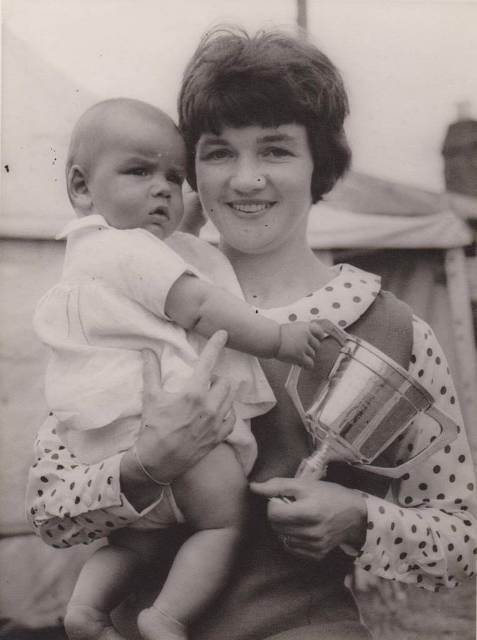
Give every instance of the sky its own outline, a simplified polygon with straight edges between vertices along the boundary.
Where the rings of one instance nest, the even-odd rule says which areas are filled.
[[[3,41],[3,78],[2,107],[4,138],[1,162],[16,165],[17,171],[9,173],[3,202],[7,211],[30,212],[36,206],[57,214],[64,200],[62,167],[69,131],[80,113],[94,102],[112,96],[125,95],[151,101],[176,116],[176,100],[181,74],[203,31],[220,22],[236,22],[252,30],[262,27],[290,27],[296,20],[296,0],[2,0]],[[458,102],[469,101],[470,114],[477,118],[477,0],[308,0],[308,26],[312,38],[340,68],[350,95],[351,111],[346,127],[353,152],[353,168],[372,175],[437,191],[444,189],[441,148],[447,125],[456,118]]]

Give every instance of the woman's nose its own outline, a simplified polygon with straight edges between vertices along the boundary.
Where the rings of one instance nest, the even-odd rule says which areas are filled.
[[[234,190],[247,193],[262,190],[266,185],[266,178],[258,163],[240,162],[235,165],[233,173],[230,178],[230,185]]]

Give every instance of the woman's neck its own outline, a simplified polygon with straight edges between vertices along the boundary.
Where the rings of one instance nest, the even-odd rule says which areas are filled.
[[[286,306],[325,285],[334,276],[331,268],[323,263],[315,256],[306,243],[298,252],[295,247],[285,245],[266,253],[254,254],[245,254],[228,247],[221,247],[231,263],[242,288],[246,300],[251,304],[260,308],[269,308]]]

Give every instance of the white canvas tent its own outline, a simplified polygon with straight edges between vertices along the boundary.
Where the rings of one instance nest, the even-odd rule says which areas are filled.
[[[96,97],[88,90],[76,84],[60,71],[43,60],[29,45],[3,26],[2,41],[2,163],[2,204],[0,223],[2,231],[9,234],[21,235],[25,232],[31,236],[43,237],[62,224],[72,215],[67,201],[64,183],[64,168],[70,131],[81,112],[96,101]],[[62,107],[66,103],[68,108]]]

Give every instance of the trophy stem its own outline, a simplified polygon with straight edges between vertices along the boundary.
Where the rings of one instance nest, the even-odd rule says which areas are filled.
[[[329,438],[326,438],[315,452],[301,462],[295,475],[296,478],[307,478],[317,480],[319,480],[326,472],[327,465],[330,458],[330,451],[331,447]]]
[[[308,457],[302,460],[295,475],[295,478],[302,478],[311,479],[316,481],[320,479],[326,472],[327,465],[332,456],[331,457],[332,450],[329,438],[326,438],[315,452]],[[277,500],[288,504],[294,501],[294,500],[286,496],[281,495],[269,499],[272,501]]]

